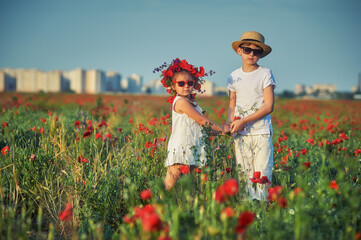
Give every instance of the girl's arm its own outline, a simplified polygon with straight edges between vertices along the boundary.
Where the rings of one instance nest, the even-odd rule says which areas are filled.
[[[174,108],[174,110],[179,113],[184,113],[186,114],[195,121],[199,124],[205,126],[209,126],[213,129],[212,130],[225,132],[224,131],[224,127],[217,124],[213,122],[205,116],[201,114],[192,106],[190,102],[188,102],[185,98],[181,98],[175,103]]]
[[[274,86],[270,85],[263,90],[264,100],[264,105],[255,112],[252,114],[244,118],[234,121],[231,125],[231,132],[232,134],[238,132],[243,128],[246,123],[257,120],[273,112],[274,106]]]

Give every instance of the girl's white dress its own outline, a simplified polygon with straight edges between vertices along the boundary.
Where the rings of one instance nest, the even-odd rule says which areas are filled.
[[[185,113],[181,114],[174,111],[174,106],[177,101],[182,97],[176,96],[173,102],[172,109],[172,132],[168,144],[168,156],[165,162],[165,167],[171,166],[175,164],[180,164],[200,166],[204,166],[206,159],[206,155],[202,138],[201,126],[195,121],[187,115]],[[195,108],[199,113],[203,114],[201,108],[197,105]]]

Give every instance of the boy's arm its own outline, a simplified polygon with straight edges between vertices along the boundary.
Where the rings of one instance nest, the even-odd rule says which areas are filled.
[[[252,114],[246,117],[239,120],[234,121],[231,125],[231,132],[232,134],[237,132],[241,130],[246,123],[257,120],[273,112],[274,106],[274,85],[270,85],[263,90],[264,100],[264,105],[255,112]]]
[[[235,113],[236,99],[236,92],[229,91],[229,105],[227,113],[227,124],[231,124],[233,122]]]

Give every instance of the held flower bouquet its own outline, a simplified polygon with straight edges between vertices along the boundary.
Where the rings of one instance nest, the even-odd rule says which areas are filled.
[[[167,102],[172,103],[177,93],[172,89],[172,78],[175,73],[185,70],[189,72],[193,77],[195,81],[194,90],[199,91],[197,92],[203,93],[200,86],[206,81],[201,77],[207,76],[211,76],[216,73],[210,69],[210,73],[205,73],[204,67],[200,66],[199,68],[192,65],[188,63],[185,59],[181,60],[177,58],[172,61],[169,67],[166,62],[162,65],[154,69],[153,73],[157,72],[161,72],[161,81],[163,85],[167,90],[167,92],[172,95],[167,99]],[[193,93],[192,96],[195,97],[196,93]]]

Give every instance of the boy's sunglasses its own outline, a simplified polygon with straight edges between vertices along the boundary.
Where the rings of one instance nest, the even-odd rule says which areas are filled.
[[[185,85],[186,84],[191,87],[192,86],[194,85],[195,81],[194,80],[190,80],[186,82],[184,81],[171,81],[174,83],[178,83],[179,88],[180,87],[184,87]]]
[[[248,55],[248,53],[249,55],[252,51],[254,55],[257,56],[261,56],[263,52],[263,49],[254,49],[247,47],[241,47],[243,51],[243,53]]]

